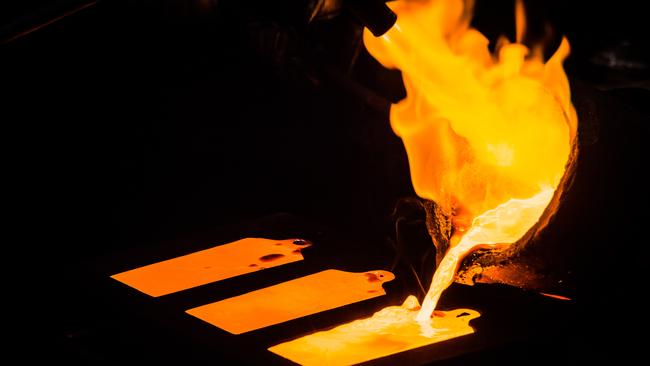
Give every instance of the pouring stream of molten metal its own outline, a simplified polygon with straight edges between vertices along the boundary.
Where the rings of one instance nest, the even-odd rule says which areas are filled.
[[[530,50],[522,44],[499,41],[495,57],[488,50],[488,40],[478,31],[469,27],[472,8],[468,0],[404,0],[387,3],[398,16],[396,24],[384,36],[376,38],[366,29],[364,42],[369,52],[386,67],[401,69],[408,97],[392,106],[390,116],[393,131],[402,138],[408,155],[413,186],[418,196],[435,201],[451,218],[454,229],[449,248],[436,271],[421,308],[415,297],[409,296],[403,305],[384,308],[369,318],[358,320],[271,347],[270,351],[304,365],[346,365],[362,362],[472,333],[469,320],[481,315],[474,310],[434,311],[441,294],[451,284],[462,258],[478,246],[508,245],[518,240],[536,223],[548,205],[563,174],[577,126],[577,117],[571,104],[569,85],[561,63],[570,51],[565,39],[551,58],[545,63],[540,50]],[[516,38],[519,43],[525,32],[523,3],[518,2],[515,11],[517,17]]]
[[[392,106],[390,116],[392,128],[402,139],[408,155],[413,186],[418,196],[434,201],[451,216],[454,229],[449,248],[438,268],[417,319],[421,321],[429,319],[443,290],[451,284],[460,261],[477,246],[506,245],[517,241],[537,222],[550,201],[564,172],[577,126],[577,117],[570,100],[570,89],[562,64],[569,52],[568,42],[564,39],[552,57],[545,63],[540,49],[530,50],[522,44],[499,40],[494,56],[488,49],[488,39],[471,26],[472,2],[459,0],[405,0],[388,3],[398,17],[393,29],[377,39],[366,30],[363,40],[370,54],[386,67],[400,69],[407,93],[407,98]],[[525,31],[523,3],[517,2],[515,12],[517,19],[516,36],[519,43]]]
[[[478,246],[502,243],[512,243],[523,235],[522,229],[528,228],[535,224],[552,197],[554,189],[545,189],[530,199],[512,199],[497,207],[475,218],[469,231],[464,235],[459,243],[448,250],[434,274],[430,289],[425,298],[417,317],[417,321],[428,321],[436,306],[441,294],[452,282],[459,264],[465,255]],[[512,216],[515,211],[517,216]]]

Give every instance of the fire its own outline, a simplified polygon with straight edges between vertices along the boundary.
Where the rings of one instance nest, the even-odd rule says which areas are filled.
[[[564,38],[554,55],[545,63],[539,49],[529,50],[524,44],[501,41],[494,56],[489,52],[487,38],[470,26],[472,3],[459,0],[412,0],[389,3],[398,18],[396,25],[382,37],[376,38],[366,31],[363,39],[369,52],[386,67],[401,69],[408,97],[391,107],[390,119],[393,130],[402,138],[408,155],[413,186],[418,196],[434,201],[453,217],[454,232],[449,249],[436,272],[417,319],[424,320],[430,317],[443,290],[451,284],[459,263],[467,253],[479,246],[513,243],[535,224],[550,201],[564,172],[577,127],[577,117],[570,100],[570,89],[562,64],[569,52],[569,42]],[[517,42],[522,40],[525,29],[523,4],[519,1],[516,8],[517,22]]]
[[[275,346],[269,350],[302,364],[347,364],[365,361],[474,332],[468,324],[459,320],[458,310],[443,312],[435,310],[440,295],[452,282],[461,260],[471,251],[481,246],[505,246],[517,241],[538,221],[551,200],[565,170],[577,129],[577,117],[570,100],[569,84],[561,64],[570,51],[566,38],[546,63],[540,49],[529,49],[521,43],[525,30],[523,2],[517,1],[515,12],[517,17],[516,44],[501,40],[495,55],[490,54],[486,37],[469,26],[472,10],[471,2],[459,0],[402,0],[388,4],[398,17],[395,25],[383,36],[376,38],[366,29],[363,40],[369,52],[387,68],[400,68],[408,97],[391,107],[390,118],[393,129],[403,140],[409,160],[413,186],[419,196],[434,201],[451,216],[454,229],[449,248],[435,272],[430,289],[421,307],[412,295],[401,307],[386,307],[372,316]],[[475,310],[463,310],[473,318],[480,316]]]

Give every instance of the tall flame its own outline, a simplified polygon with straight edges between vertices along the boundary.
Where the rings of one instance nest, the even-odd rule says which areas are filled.
[[[421,307],[413,296],[409,297],[401,307],[387,307],[372,316],[271,347],[271,351],[302,364],[349,364],[366,361],[464,335],[473,332],[463,314],[478,317],[478,312],[464,309],[448,312],[434,312],[439,297],[452,281],[462,258],[477,246],[507,245],[516,241],[537,222],[550,201],[564,172],[577,126],[577,117],[570,100],[569,85],[561,64],[570,51],[566,39],[546,64],[537,49],[530,52],[523,44],[502,42],[495,57],[488,50],[488,40],[478,31],[469,27],[472,4],[461,0],[404,0],[388,4],[399,17],[390,32],[376,39],[366,29],[364,41],[370,53],[385,66],[401,69],[408,97],[392,107],[390,116],[393,129],[403,140],[408,154],[413,184],[418,195],[436,202],[451,215],[455,230],[448,250],[436,271],[429,291]],[[520,43],[525,34],[524,10],[522,0],[516,0],[516,40]]]
[[[500,42],[495,55],[490,54],[487,37],[469,26],[472,12],[472,1],[452,0],[403,0],[388,4],[399,17],[393,28],[381,37],[375,38],[366,30],[363,41],[371,54],[387,68],[400,68],[408,97],[391,107],[390,117],[392,128],[403,140],[409,158],[411,177],[415,191],[419,196],[434,201],[453,217],[455,232],[449,249],[436,272],[429,292],[418,315],[420,321],[431,316],[441,292],[451,283],[461,259],[476,246],[513,243],[537,222],[563,175],[577,127],[577,117],[570,100],[570,89],[562,64],[569,52],[569,42],[564,38],[555,53],[545,64],[540,52],[533,52],[521,43]],[[517,42],[521,42],[525,31],[523,2],[518,1],[516,6],[517,24]]]

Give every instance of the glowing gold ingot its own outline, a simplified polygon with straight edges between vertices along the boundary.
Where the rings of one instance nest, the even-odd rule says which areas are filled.
[[[382,309],[369,318],[357,320],[328,330],[315,333],[284,343],[269,348],[269,351],[302,365],[350,365],[367,361],[430,345],[454,338],[474,333],[473,329],[468,322],[480,316],[477,311],[468,309],[458,309],[450,311],[436,311],[436,316],[425,322],[415,321],[419,308],[416,298],[410,295],[402,306],[393,306]]]
[[[374,271],[362,273],[353,273],[336,270],[326,270],[321,272],[296,279],[227,299],[188,310],[187,313],[234,334],[239,334],[295,319],[368,299],[384,295],[383,283],[394,279],[394,275],[386,271]]]
[[[205,250],[141,267],[111,276],[112,278],[151,296],[156,297],[245,274],[263,269],[303,260],[300,250],[309,245],[306,241],[292,239],[282,240],[275,240],[259,238],[246,238],[230,243],[221,245]]]

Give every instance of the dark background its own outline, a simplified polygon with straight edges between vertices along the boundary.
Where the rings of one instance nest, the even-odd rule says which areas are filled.
[[[16,256],[7,255],[23,274],[11,281],[17,288],[16,299],[26,294],[47,305],[48,320],[56,323],[28,337],[69,333],[83,311],[84,295],[79,286],[79,268],[107,255],[139,246],[201,237],[200,233],[285,211],[372,246],[393,233],[393,207],[400,198],[413,196],[403,146],[390,130],[387,117],[388,104],[404,95],[398,72],[384,70],[358,45],[359,20],[345,10],[339,15],[307,22],[308,1],[131,1],[125,0],[103,1],[74,12],[83,1],[3,1],[0,19],[2,41],[0,52],[3,122],[5,128],[8,194],[20,239],[9,247],[17,250]],[[642,2],[626,0],[601,4],[561,1],[528,1],[532,32],[529,41],[544,39],[551,49],[562,33],[570,39],[573,52],[566,65],[569,77],[603,91],[649,118],[650,63],[645,11]],[[513,33],[512,1],[478,1],[475,25],[492,39]],[[40,29],[29,31],[68,12],[66,16]]]

